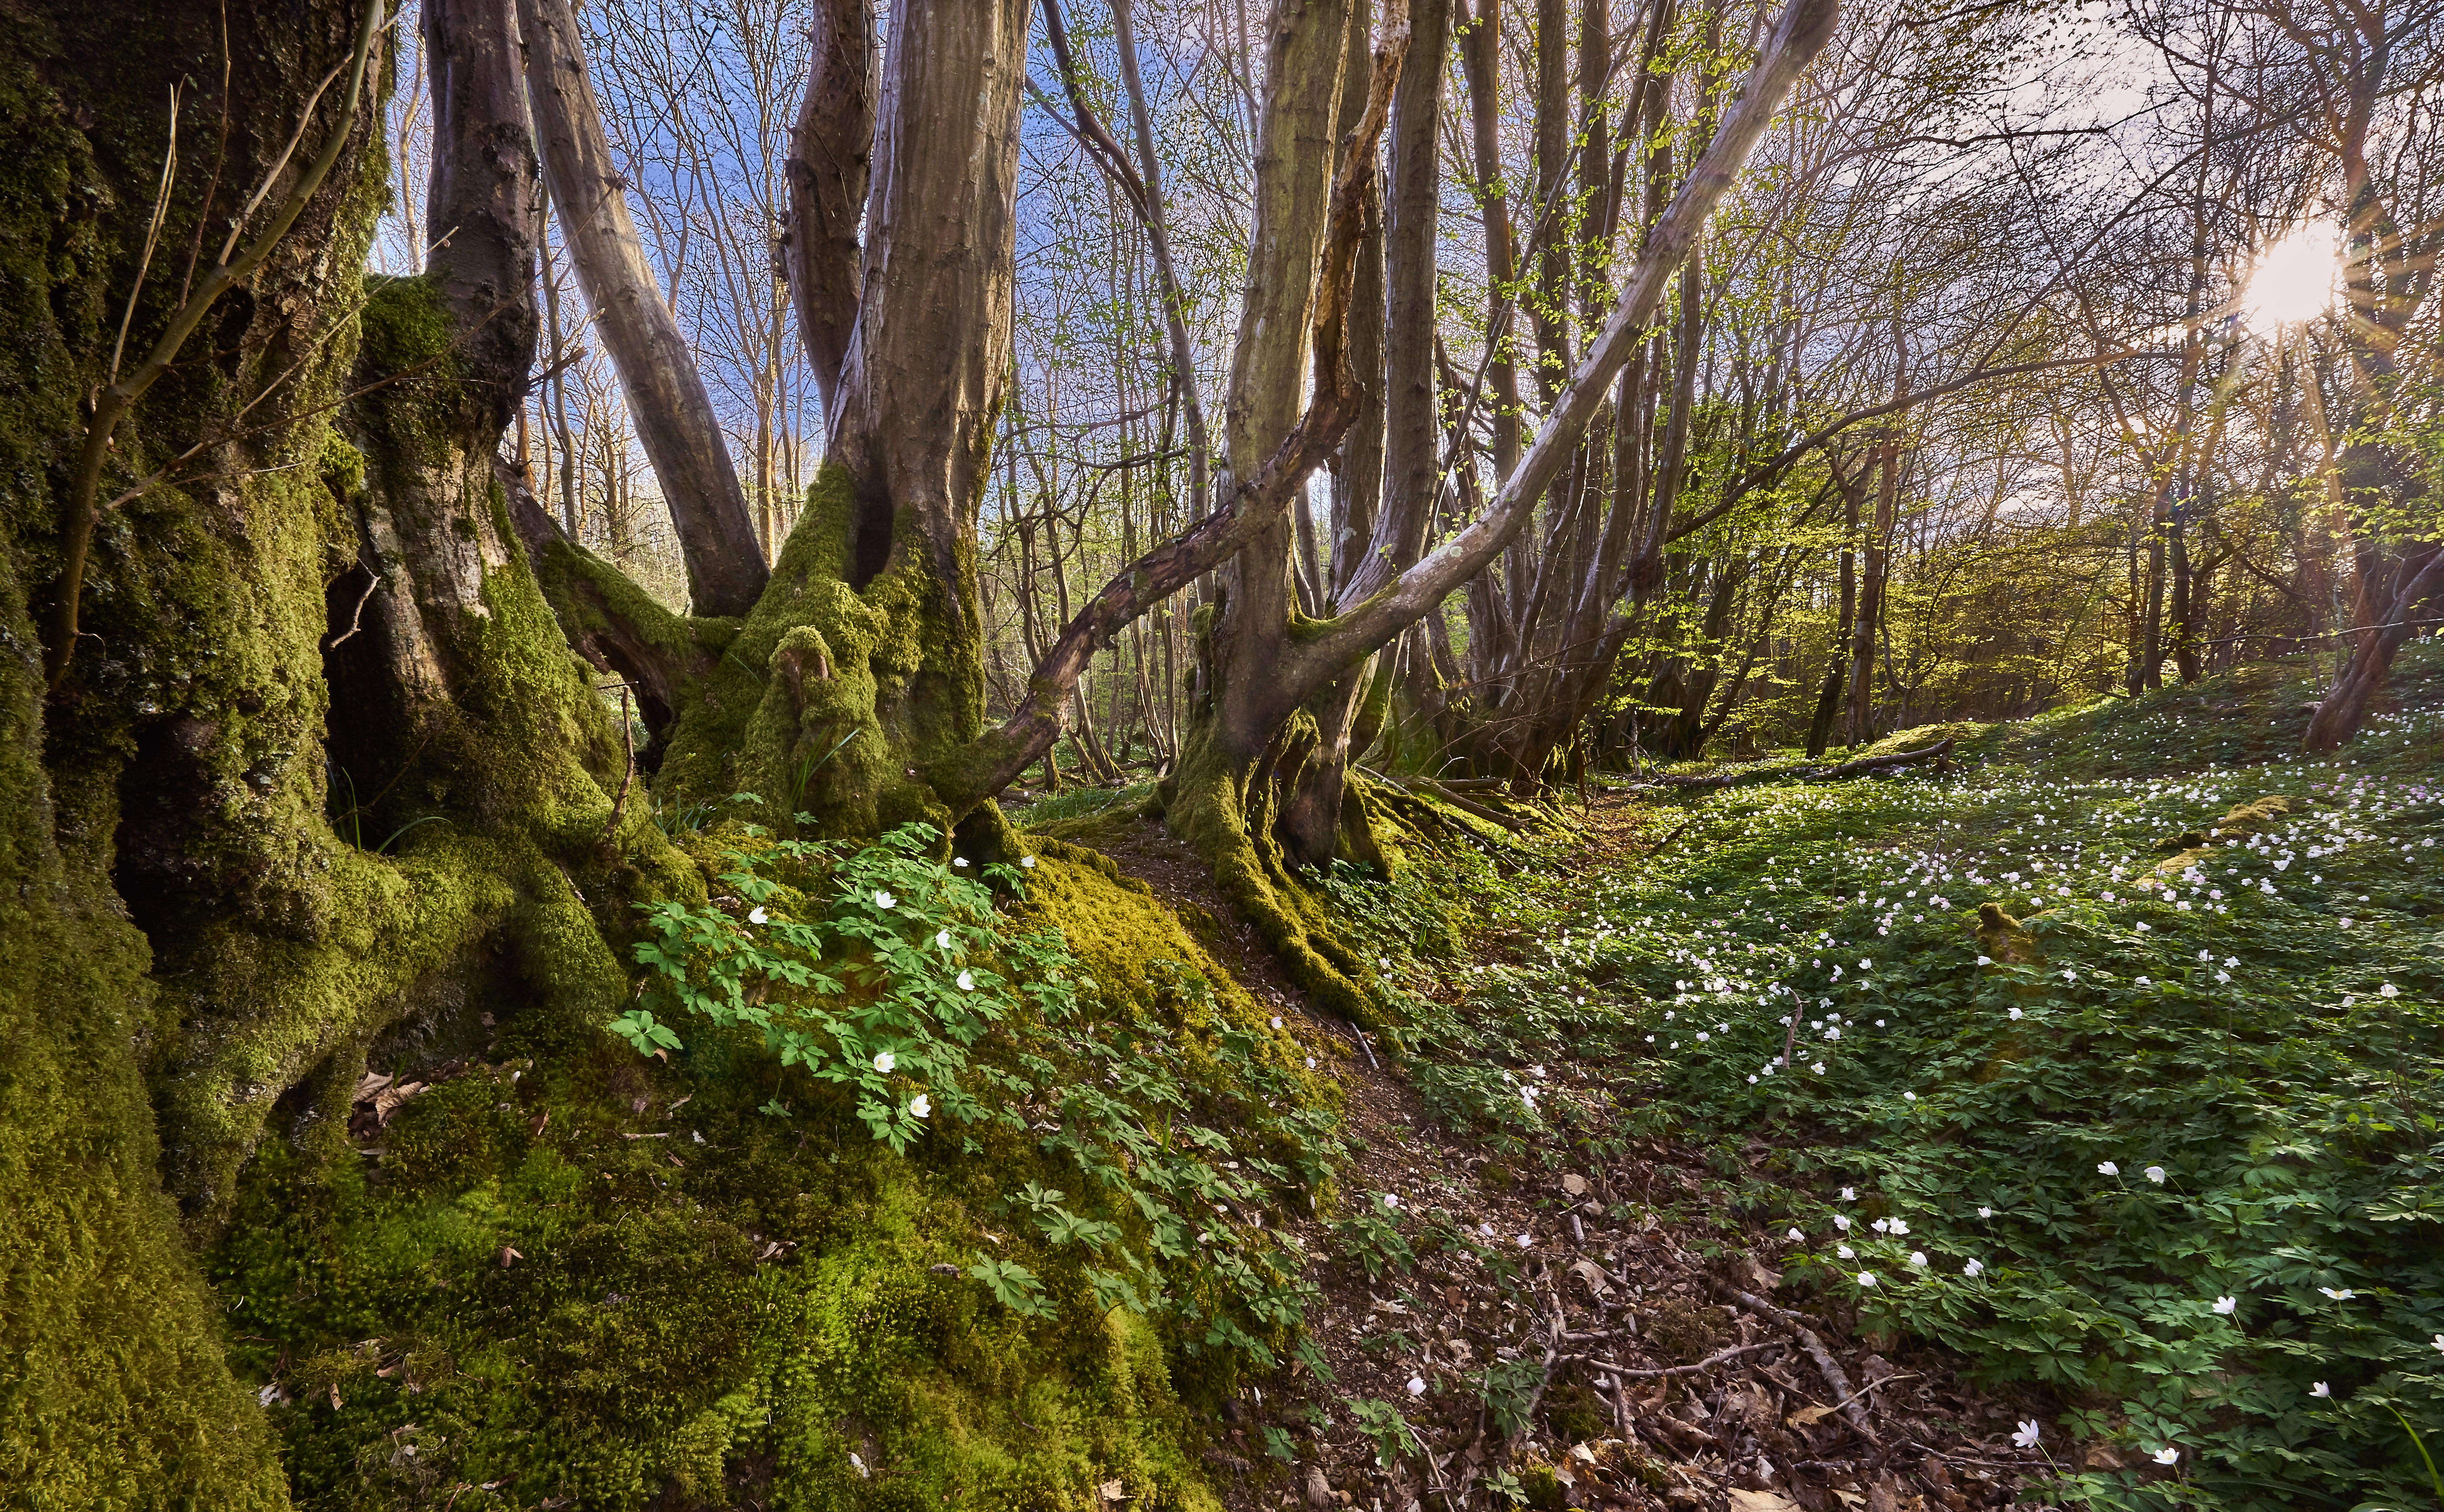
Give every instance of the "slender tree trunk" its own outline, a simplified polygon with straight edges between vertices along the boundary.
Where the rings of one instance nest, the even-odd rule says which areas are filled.
[[[742,615],[751,608],[768,578],[755,527],[709,394],[669,306],[662,301],[626,203],[624,179],[612,157],[568,0],[519,0],[519,20],[528,54],[529,96],[547,176],[571,261],[620,376],[636,431],[662,489],[683,554],[695,611],[708,616]]]
[[[1857,604],[1856,543],[1861,523],[1860,490],[1835,461],[1832,465],[1836,482],[1844,499],[1845,527],[1839,561],[1839,609],[1834,635],[1830,638],[1827,672],[1811,721],[1805,750],[1810,758],[1823,757],[1829,745],[1834,725],[1843,705],[1850,661],[1849,643],[1853,635]]]
[[[785,169],[789,200],[781,233],[781,253],[805,352],[826,415],[831,412],[860,302],[861,277],[859,226],[865,208],[876,119],[873,0],[819,0],[808,14],[809,77],[792,130]]]

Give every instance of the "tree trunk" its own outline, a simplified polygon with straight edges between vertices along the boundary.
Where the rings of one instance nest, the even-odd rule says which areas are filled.
[[[1847,647],[1853,634],[1857,600],[1856,557],[1854,548],[1861,521],[1859,490],[1836,461],[1830,464],[1845,506],[1845,526],[1839,562],[1839,609],[1835,632],[1830,638],[1827,672],[1811,722],[1805,753],[1811,758],[1822,757],[1829,745],[1833,728],[1843,704],[1850,658]]]
[[[827,416],[831,412],[860,302],[861,277],[860,220],[865,211],[876,116],[874,39],[875,20],[871,0],[823,0],[812,9],[809,29],[810,70],[784,164],[789,201],[781,234],[781,251],[805,352]]]
[[[361,300],[358,275],[382,185],[366,176],[380,117],[369,89],[333,171],[263,264],[209,312],[219,353],[136,409],[119,450],[132,470],[192,452],[209,460],[128,501],[106,531],[83,632],[102,648],[47,706],[20,658],[0,674],[18,838],[6,846],[0,1035],[12,1048],[0,1124],[3,1339],[36,1423],[7,1431],[5,1478],[90,1505],[282,1506],[287,1494],[258,1411],[236,1392],[178,1237],[172,1193],[198,1236],[217,1230],[246,1156],[274,1126],[311,1157],[330,1158],[371,1039],[510,953],[534,971],[515,994],[541,1013],[598,1013],[620,1002],[625,982],[574,893],[597,885],[610,800],[594,769],[618,749],[504,528],[493,459],[532,354],[533,171],[506,0],[434,0],[424,19],[439,135],[428,217],[449,233],[419,277],[380,281]],[[41,479],[81,428],[66,405],[102,366],[95,326],[52,323],[131,274],[165,145],[158,104],[178,79],[228,79],[226,160],[174,186],[164,245],[214,242],[368,11],[328,4],[266,15],[92,5],[40,18],[0,44],[9,120],[52,122],[21,144],[89,189],[77,214],[110,255],[51,266],[57,287],[7,306],[18,326],[5,351],[46,380],[0,385],[9,418],[10,479]],[[15,644],[33,645],[23,590],[30,543],[10,536],[0,553],[0,608]],[[85,102],[126,91],[91,138],[28,68],[24,46]],[[178,280],[156,277],[139,306],[138,334],[162,322]],[[333,134],[331,94],[301,136],[308,146]]]
[[[518,0],[519,22],[527,51],[530,101],[552,198],[576,273],[620,376],[637,433],[662,490],[684,558],[694,613],[705,616],[740,616],[751,609],[770,575],[709,393],[656,281],[626,203],[624,177],[611,155],[568,0]]]
[[[2351,655],[2333,690],[2316,706],[2304,744],[2305,750],[2321,753],[2337,749],[2358,732],[2375,697],[2381,691],[2398,650],[2417,631],[2415,622],[2423,603],[2444,596],[2444,548],[2430,546],[2421,554],[2411,554],[2399,571],[2398,585],[2375,626],[2358,631]]]

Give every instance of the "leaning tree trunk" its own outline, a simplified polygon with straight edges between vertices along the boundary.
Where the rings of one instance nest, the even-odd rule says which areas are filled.
[[[769,576],[757,533],[706,387],[671,310],[658,290],[625,198],[625,179],[612,157],[568,0],[517,0],[528,66],[530,101],[551,194],[571,261],[617,370],[637,433],[663,493],[685,562],[693,609],[701,616],[739,616],[753,607]]]

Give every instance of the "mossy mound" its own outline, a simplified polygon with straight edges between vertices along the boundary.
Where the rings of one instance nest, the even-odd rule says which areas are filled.
[[[1332,1116],[1303,1054],[1149,894],[1095,853],[1040,840],[1005,927],[1062,931],[1074,1013],[975,1052],[1037,1089],[964,1124],[940,1118],[901,1155],[877,1140],[849,1099],[784,1066],[753,1032],[683,1024],[684,1048],[646,1059],[590,1023],[470,1001],[457,1015],[496,1014],[477,1052],[438,1067],[412,1065],[401,1044],[374,1051],[377,1068],[431,1083],[388,1112],[359,1102],[352,1149],[336,1149],[324,1116],[302,1106],[247,1171],[230,1237],[214,1256],[241,1374],[266,1391],[302,1506],[531,1508],[561,1498],[587,1507],[1101,1507],[1114,1481],[1134,1507],[1214,1506],[1197,1467],[1201,1415],[1246,1367],[1274,1362],[1295,1339],[1295,1280],[1242,1284],[1277,1257],[1243,1176],[1262,1171],[1278,1200],[1312,1203],[1330,1162]],[[1055,1240],[1025,1201],[1066,1191],[1066,1208],[1122,1235],[1102,1256]],[[1013,1305],[978,1270],[1008,1263],[1041,1282],[1039,1306]],[[1184,1198],[1176,1208],[1110,1199],[1122,1188]],[[1079,1054],[1098,1042],[1127,1051],[1100,1064]],[[772,900],[820,896],[822,876]],[[1120,1278],[1142,1306],[1113,1300]]]

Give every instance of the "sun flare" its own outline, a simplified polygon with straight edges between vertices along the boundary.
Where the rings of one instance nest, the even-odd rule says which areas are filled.
[[[2307,322],[2324,313],[2333,304],[2340,279],[2339,238],[2331,227],[2313,224],[2293,232],[2266,249],[2250,272],[2239,304],[2244,319],[2250,327],[2263,330]]]

